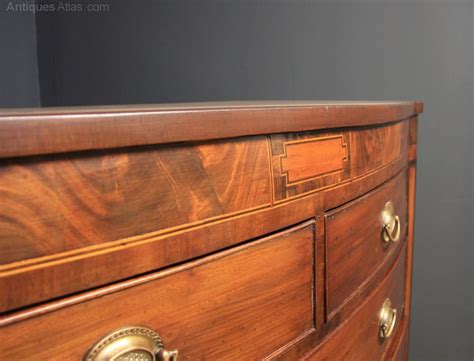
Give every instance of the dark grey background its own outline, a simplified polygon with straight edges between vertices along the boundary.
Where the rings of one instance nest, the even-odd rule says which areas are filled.
[[[472,174],[473,71],[473,3],[469,1],[354,1],[350,2],[294,1],[129,1],[109,0],[110,10],[102,13],[38,14],[34,17],[17,14],[1,14],[2,55],[0,59],[1,89],[0,104],[7,106],[27,105],[75,105],[259,99],[420,100],[425,101],[425,112],[420,116],[419,133],[415,255],[410,356],[410,360],[473,360],[473,301]],[[39,82],[33,43],[38,37]]]
[[[6,2],[0,0],[0,107],[40,106],[37,56],[35,14],[31,13],[24,13],[12,15],[4,11]]]

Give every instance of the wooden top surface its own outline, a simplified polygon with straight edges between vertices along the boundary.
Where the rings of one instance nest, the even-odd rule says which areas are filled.
[[[357,102],[351,101],[270,101],[266,102],[227,102],[142,105],[5,109],[0,111],[0,158],[126,147],[192,141],[197,141],[263,134],[368,125],[378,124],[406,119],[423,111],[423,103],[413,101]]]

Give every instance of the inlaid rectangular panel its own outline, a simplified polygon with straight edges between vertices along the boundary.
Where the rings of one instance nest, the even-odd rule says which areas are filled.
[[[310,221],[280,233],[151,275],[111,287],[109,293],[95,296],[94,292],[71,300],[62,308],[0,328],[0,360],[81,360],[86,351],[97,341],[112,331],[125,326],[136,325],[145,326],[158,332],[167,348],[179,349],[179,358],[183,360],[259,360],[291,342],[315,327],[314,282],[314,222]]]
[[[319,132],[306,132],[302,133],[280,134],[271,136],[271,145],[275,200],[279,201],[329,186],[349,178],[350,172],[350,152],[349,137],[347,132],[338,132],[327,134]]]
[[[271,184],[266,137],[257,136],[231,140],[182,145],[172,145],[113,151],[94,152],[0,161],[0,265],[23,260],[55,254],[120,240],[145,233],[176,228],[248,210],[265,207],[271,205]]]
[[[348,158],[347,151],[347,146],[344,142],[343,135],[337,136],[313,138],[311,139],[284,143],[285,151],[285,155],[281,157],[281,171],[287,175],[288,184],[306,181],[334,173],[343,171],[344,165]]]

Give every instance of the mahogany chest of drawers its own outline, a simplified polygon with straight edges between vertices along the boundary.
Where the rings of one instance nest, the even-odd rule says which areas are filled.
[[[362,360],[406,360],[410,306],[416,163],[417,118],[423,107],[419,102],[250,102],[121,107],[103,107],[7,110],[0,113],[0,360],[178,360]]]

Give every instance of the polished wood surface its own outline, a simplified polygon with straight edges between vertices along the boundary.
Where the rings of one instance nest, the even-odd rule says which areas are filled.
[[[347,144],[345,143],[342,135],[336,135],[331,137],[319,137],[302,141],[288,142],[284,143],[285,149],[285,155],[281,157],[281,171],[286,174],[288,184],[307,180],[307,179],[320,177],[327,174],[342,171],[344,163],[348,160]]]
[[[327,276],[327,308],[329,316],[336,311],[360,288],[363,283],[368,282],[381,266],[386,258],[393,256],[396,249],[402,245],[405,238],[407,223],[407,180],[406,171],[402,171],[395,178],[373,192],[326,214],[326,218]],[[383,241],[382,234],[381,212],[388,201],[393,201],[395,211],[400,218],[401,237],[397,243]]]
[[[3,329],[0,350],[0,359],[57,360],[78,360],[97,339],[124,325],[142,325],[156,330],[168,346],[179,349],[181,360],[209,359],[224,360],[261,359],[314,327],[313,285],[314,281],[314,223],[310,221],[279,234],[238,247],[146,278],[143,283],[84,302],[80,302],[52,313],[48,313],[21,323],[11,324]]]
[[[353,189],[361,195],[371,189],[362,184],[379,185],[406,165],[407,154],[402,130],[408,128],[401,123],[357,129],[343,132],[309,132],[272,135],[268,138],[260,136],[183,145],[148,147],[113,152],[109,151],[6,160],[0,168],[0,187],[4,196],[4,207],[0,208],[0,246],[1,250],[0,287],[11,290],[0,301],[0,312],[105,284],[209,253],[244,240],[262,235],[313,217],[316,211],[335,207],[352,199],[344,189]],[[343,164],[343,170],[291,184],[287,183],[287,173],[281,173],[282,160],[294,161],[294,157],[287,158],[284,149],[287,141],[291,145],[310,144],[312,151],[299,153],[298,166],[307,169],[314,167],[313,153],[319,151],[326,155],[327,148],[336,145]],[[280,208],[279,203],[320,191],[320,196]],[[18,282],[30,284],[28,290],[15,291]],[[383,141],[396,148],[384,151]],[[10,216],[18,213],[25,214],[19,219]],[[43,282],[50,282],[50,288],[42,287]],[[139,254],[142,260],[138,263],[133,260]],[[336,137],[337,142],[326,143]],[[350,147],[352,138],[356,147]]]
[[[0,167],[0,190],[2,197],[0,212],[0,267],[13,262],[52,255],[161,230],[197,223],[271,205],[271,182],[268,176],[269,165],[266,139],[262,137],[249,137],[244,140],[218,141],[196,145],[178,145],[171,147],[150,147],[146,149],[106,153],[50,157],[40,159],[3,161]],[[19,218],[13,216],[21,213]]]
[[[270,136],[272,166],[275,202],[284,201],[299,196],[324,189],[350,179],[350,165],[348,161],[350,154],[349,132],[316,132],[295,133],[275,134]]]
[[[410,117],[409,124],[409,159],[411,162],[415,162],[417,157],[417,142],[418,122],[418,118],[419,117],[415,116],[411,118]]]
[[[408,327],[407,316],[402,321],[400,325],[401,331],[398,332],[391,343],[390,347],[387,350],[384,355],[384,360],[397,361],[408,361]]]
[[[407,360],[414,225],[417,126],[420,102],[270,102],[73,108],[34,110],[9,110],[0,112],[0,308],[0,359],[57,360],[80,359],[93,344],[113,330],[132,325],[148,327],[159,333],[168,349],[179,349],[180,359],[245,360]],[[401,221],[401,237],[397,243],[382,241],[381,210],[391,200]],[[378,313],[385,298],[390,297],[399,314],[394,334],[383,342],[378,335]]]
[[[410,319],[411,311],[412,278],[413,268],[414,230],[415,232],[415,214],[416,192],[416,171],[417,149],[418,119],[413,117],[410,121],[410,139],[409,143],[410,151],[410,156],[408,186],[408,207],[409,211],[408,216],[408,232],[407,241],[408,245],[407,264],[406,296],[405,304],[406,303],[405,313],[408,320]],[[409,333],[409,327],[407,326],[405,338],[404,356],[403,360],[407,360],[409,349],[408,345]]]
[[[393,124],[392,126],[380,127],[372,127],[356,129],[351,131],[351,174],[353,176],[360,176],[392,162],[401,157],[407,155],[408,133],[408,125],[406,121]]]
[[[393,307],[397,309],[397,315],[403,315],[405,296],[404,290],[406,261],[406,246],[405,248],[393,269],[382,282],[376,291],[370,296],[365,301],[346,322],[342,324],[338,330],[331,335],[314,351],[305,357],[305,360],[325,361],[346,360],[360,361],[361,360],[382,360],[383,356],[394,337],[382,341],[379,336],[379,312],[385,299],[390,298]],[[394,332],[396,333],[401,331],[400,325],[401,321],[400,316],[398,317]]]
[[[423,104],[419,102],[313,102],[244,102],[129,106],[34,109],[21,109],[3,110],[0,115],[0,158],[44,154],[156,144],[215,139],[274,133],[377,124],[401,120],[422,112]]]
[[[324,210],[336,207],[366,193],[370,189],[378,186],[397,173],[406,165],[406,159],[402,159],[383,168],[366,177],[362,177],[336,188],[328,189],[288,203],[231,217],[227,219],[213,221],[207,224],[194,226],[188,229],[174,231],[168,234],[148,234],[105,244],[102,248],[97,246],[51,257],[38,258],[6,265],[0,275],[0,288],[6,296],[0,299],[0,310],[10,309],[105,284],[138,274],[174,264],[215,251],[264,234],[270,233],[308,219],[319,213],[323,214]],[[28,288],[18,288],[17,284],[28,284]],[[136,262],[135,257],[140,257],[140,262]]]

